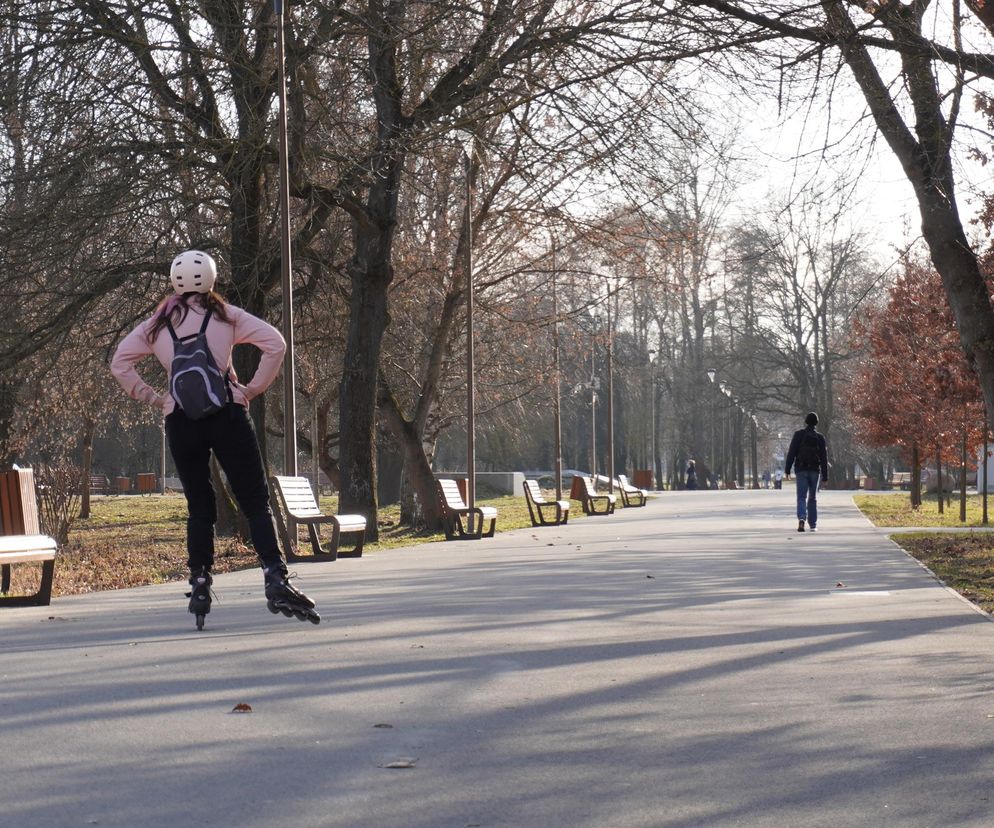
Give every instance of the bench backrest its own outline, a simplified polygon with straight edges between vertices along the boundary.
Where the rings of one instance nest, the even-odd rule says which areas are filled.
[[[596,497],[597,495],[596,489],[592,478],[581,477],[586,493],[588,497]]]
[[[456,480],[450,479],[438,479],[437,485],[443,507],[449,509],[466,509],[467,507],[464,501]]]
[[[32,535],[40,534],[40,529],[32,469],[15,469],[15,470],[0,472],[0,534],[9,535],[27,534]]]
[[[629,482],[627,476],[623,474],[618,474],[617,478],[621,487],[625,489],[634,488]]]
[[[545,504],[545,500],[538,482],[534,480],[526,480],[525,485],[526,495],[531,499],[533,503]]]
[[[297,518],[316,517],[322,514],[316,501],[309,481],[305,477],[273,476],[273,480],[278,490],[281,499],[290,517]]]

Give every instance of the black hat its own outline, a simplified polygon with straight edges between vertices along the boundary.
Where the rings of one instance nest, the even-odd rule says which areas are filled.
[[[818,415],[814,412],[810,412],[805,416],[805,421],[806,425],[810,426],[814,426],[818,424],[819,420]]]

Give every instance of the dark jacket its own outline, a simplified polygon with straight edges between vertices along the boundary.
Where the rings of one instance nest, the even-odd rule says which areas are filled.
[[[785,462],[785,474],[790,474],[800,447],[802,439],[806,434],[812,433],[817,436],[820,473],[822,480],[827,480],[828,476],[827,443],[825,437],[812,426],[808,426],[795,432],[791,441]]]

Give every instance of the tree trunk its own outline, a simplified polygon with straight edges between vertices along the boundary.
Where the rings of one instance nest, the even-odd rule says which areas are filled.
[[[967,518],[967,499],[966,495],[967,481],[967,432],[965,426],[962,433],[961,454],[960,481],[960,521],[965,523]]]
[[[415,424],[405,418],[396,399],[384,382],[379,389],[379,405],[386,424],[395,436],[403,453],[406,480],[412,490],[420,508],[414,510],[421,512],[425,525],[430,528],[440,528],[442,519],[435,488],[435,477],[423,447],[423,437],[419,432]]]
[[[912,468],[912,478],[910,487],[910,492],[911,506],[913,510],[917,510],[921,508],[922,503],[921,494],[921,459],[919,447],[917,441],[912,442],[911,466]]]
[[[93,442],[95,434],[95,421],[87,416],[84,421],[84,427],[82,437],[82,453],[83,463],[81,485],[82,492],[79,518],[84,519],[91,517],[90,491],[90,478],[92,471]]]
[[[377,541],[376,456],[376,415],[377,371],[383,334],[387,325],[387,290],[392,277],[392,268],[389,264],[390,232],[371,231],[355,233],[356,252],[350,265],[352,290],[350,317],[340,389],[340,452],[339,463],[341,475],[340,509],[341,513],[359,513],[367,518],[367,541]]]
[[[934,70],[929,57],[921,55],[921,15],[926,7],[891,4],[879,17],[898,44],[908,47],[902,55],[902,75],[915,112],[915,133],[910,130],[865,47],[856,42],[856,28],[841,0],[824,0],[830,30],[844,39],[842,54],[861,89],[878,128],[900,162],[915,192],[919,207],[923,235],[953,311],[965,353],[977,369],[988,410],[994,410],[994,315],[984,275],[965,235],[955,199],[955,182],[951,158],[951,128],[945,119]]]
[[[937,494],[938,510],[939,514],[944,514],[943,480],[942,473],[942,467],[941,450],[937,447],[936,452],[937,474]]]

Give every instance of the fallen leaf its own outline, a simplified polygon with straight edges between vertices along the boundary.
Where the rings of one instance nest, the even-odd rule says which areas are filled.
[[[393,724],[383,723],[378,723],[373,725],[374,728],[387,729],[393,728]]]
[[[649,579],[653,579],[656,577],[651,575],[646,575],[646,578]]]
[[[232,713],[248,713],[252,712],[252,708],[249,704],[243,703],[239,703],[234,706]]]
[[[418,758],[400,758],[379,766],[379,767],[387,769],[410,769],[414,768]]]
[[[839,588],[845,588],[846,586],[847,585],[842,582],[837,582],[836,587]]]

